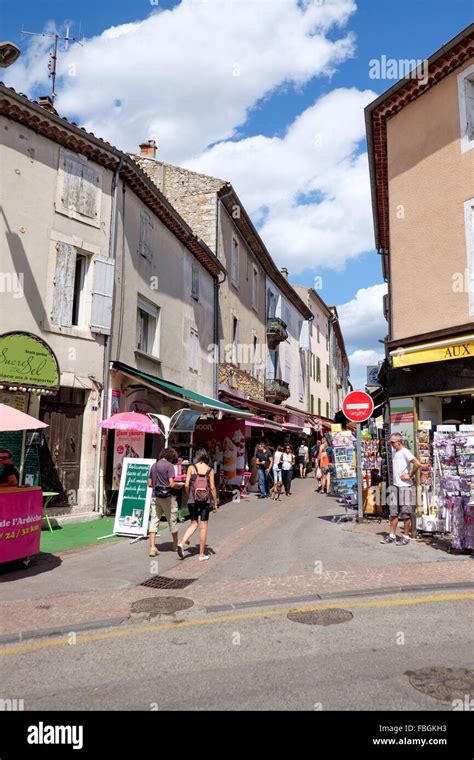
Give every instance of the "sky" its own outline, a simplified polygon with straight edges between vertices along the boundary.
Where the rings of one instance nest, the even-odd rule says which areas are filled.
[[[125,151],[138,151],[138,143],[154,137],[160,159],[231,181],[278,266],[288,268],[290,281],[316,288],[326,303],[337,306],[351,366],[351,380],[355,388],[364,388],[367,367],[382,358],[387,325],[382,315],[382,298],[386,290],[374,239],[363,108],[395,83],[383,70],[374,78],[376,60],[425,59],[472,22],[472,0],[223,0],[22,0],[3,0],[0,9],[1,37],[20,45],[22,57],[2,75],[5,83],[33,98],[50,92],[48,65],[51,37],[22,35],[21,31],[64,34],[69,22],[70,34],[82,40],[59,50],[56,107],[60,113]]]

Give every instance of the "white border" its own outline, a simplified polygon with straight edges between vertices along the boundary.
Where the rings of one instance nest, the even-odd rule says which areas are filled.
[[[472,65],[463,70],[457,77],[458,91],[458,100],[459,108],[460,126],[461,152],[463,153],[474,148],[474,140],[469,140],[467,136],[467,118],[466,109],[465,88],[464,83],[466,78],[474,76],[474,63]]]

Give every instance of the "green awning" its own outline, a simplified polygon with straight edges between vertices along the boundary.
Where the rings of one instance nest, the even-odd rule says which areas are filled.
[[[242,417],[253,417],[253,413],[247,412],[215,399],[184,388],[176,384],[161,379],[147,373],[142,372],[119,361],[114,361],[112,364],[113,368],[133,377],[143,380],[159,389],[161,388],[169,391],[174,394],[182,397],[202,406]]]

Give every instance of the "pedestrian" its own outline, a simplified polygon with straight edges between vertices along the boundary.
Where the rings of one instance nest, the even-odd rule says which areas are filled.
[[[7,449],[0,450],[0,463],[3,467],[0,476],[0,487],[16,487],[19,483],[19,471],[13,463],[13,456],[11,451]]]
[[[266,444],[266,442],[263,442],[258,445],[256,455],[256,461],[258,469],[259,487],[260,491],[259,498],[266,498],[270,495],[269,478],[269,472],[272,470],[273,460],[271,453]]]
[[[286,444],[282,456],[282,479],[285,490],[287,496],[291,495],[291,485],[293,470],[295,463],[295,458],[291,444]]]
[[[173,448],[164,448],[160,454],[160,458],[151,467],[148,482],[148,486],[152,488],[152,494],[149,529],[150,545],[150,557],[158,556],[159,552],[155,545],[155,538],[158,531],[161,514],[165,515],[171,533],[173,551],[177,551],[178,541],[178,506],[176,497],[173,491],[183,487],[183,483],[177,483],[174,479],[175,473],[173,465],[178,461],[178,452]]]
[[[411,493],[411,487],[415,474],[421,466],[420,462],[402,442],[402,436],[398,433],[390,435],[390,443],[394,452],[392,460],[393,484],[390,489],[389,501],[390,515],[390,533],[380,543],[391,544],[395,543],[398,547],[408,544],[410,540],[410,526],[412,514]],[[400,517],[404,521],[403,535],[397,542],[396,533]]]
[[[321,443],[319,451],[318,460],[319,467],[321,471],[322,476],[321,483],[321,492],[329,494],[330,484],[330,470],[329,465],[330,463],[328,451],[328,443],[326,437],[323,437]]]
[[[199,561],[209,560],[210,556],[205,551],[207,538],[208,524],[212,498],[212,511],[217,513],[217,496],[214,471],[210,465],[210,457],[205,449],[201,449],[196,452],[195,463],[187,469],[185,486],[188,497],[188,507],[191,523],[185,532],[182,542],[178,546],[178,556],[184,560],[184,553],[191,537],[199,526]]]
[[[305,441],[302,440],[298,449],[298,463],[299,467],[300,477],[306,478],[306,474],[307,466],[309,458],[309,451]]]
[[[284,450],[283,446],[279,445],[276,450],[274,454],[273,465],[273,479],[274,483],[282,482],[282,457]]]

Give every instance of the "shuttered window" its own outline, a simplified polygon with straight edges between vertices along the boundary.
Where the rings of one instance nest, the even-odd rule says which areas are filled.
[[[291,383],[291,365],[289,361],[285,359],[285,372],[284,381],[289,384]]]
[[[92,296],[91,330],[98,333],[110,334],[111,330],[112,316],[112,300],[114,280],[114,261],[105,257],[96,256],[93,261],[94,269],[94,276]]]
[[[57,254],[55,272],[53,282],[54,288],[51,321],[56,325],[68,327],[72,325],[72,320],[74,293],[74,288],[76,273],[76,265],[77,251],[75,247],[69,244],[58,242],[56,246]]]
[[[321,364],[320,357],[317,357],[316,360],[316,381],[319,382],[321,381]]]
[[[143,211],[140,214],[140,234],[138,251],[143,257],[149,260],[152,258],[152,236],[153,224],[151,216],[147,212]]]
[[[234,286],[238,287],[239,283],[239,245],[238,240],[234,237],[232,237],[231,265],[231,281]]]
[[[199,267],[197,263],[193,261],[192,265],[191,284],[191,295],[194,300],[199,300]]]
[[[96,221],[99,216],[100,184],[100,173],[83,158],[73,154],[65,154],[63,161],[63,167],[64,173],[62,195],[61,199],[63,206],[69,210]]]
[[[191,327],[190,334],[190,370],[196,373],[200,372],[199,371],[199,357],[200,353],[199,338],[197,330]]]
[[[154,305],[146,301],[140,297],[138,300],[137,310],[136,341],[137,349],[156,357],[159,357],[159,309]]]
[[[257,311],[258,309],[258,269],[253,265],[252,276],[252,308]]]
[[[326,418],[329,418],[330,414],[329,416],[329,402],[326,402]]]

